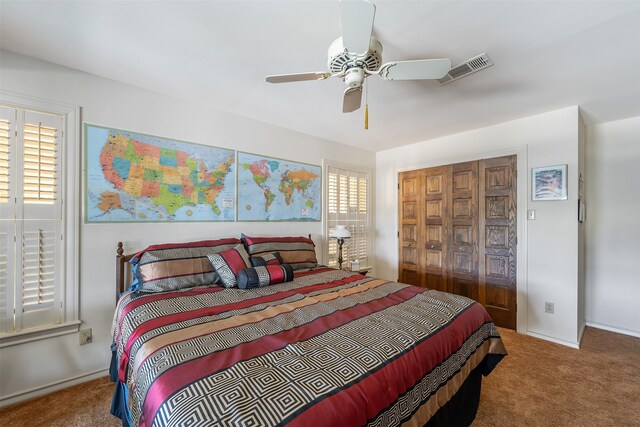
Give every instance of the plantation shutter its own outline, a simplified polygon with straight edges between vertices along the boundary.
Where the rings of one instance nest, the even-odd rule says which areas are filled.
[[[329,237],[337,225],[345,225],[351,234],[351,238],[346,240],[343,250],[343,267],[349,267],[349,261],[359,259],[361,268],[369,265],[369,214],[368,173],[331,166],[327,166],[327,230]],[[338,249],[336,239],[329,239],[327,264],[332,267],[337,267]]]
[[[16,110],[7,108],[1,106],[0,111],[0,333],[13,332],[14,268],[14,244],[15,226],[14,215],[15,203],[9,203],[9,199],[14,197],[13,184],[10,180],[10,174],[14,168],[11,161],[15,158],[13,150],[15,143]]]
[[[6,248],[6,261],[0,256],[0,289],[2,324],[2,332],[16,332],[41,326],[56,324],[62,321],[61,253],[62,249],[62,201],[60,197],[61,144],[63,117],[31,111],[3,107],[0,119],[0,148],[0,175],[0,210],[1,215],[0,236],[2,248]],[[6,141],[3,145],[3,132],[6,128]]]

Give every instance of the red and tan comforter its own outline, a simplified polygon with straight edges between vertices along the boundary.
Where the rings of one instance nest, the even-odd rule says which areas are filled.
[[[294,282],[248,290],[201,287],[184,291],[150,294],[127,294],[119,301],[112,328],[117,354],[119,378],[129,389],[129,407],[134,425],[276,425],[313,426],[364,425],[423,425],[457,390],[471,371],[492,353],[499,358],[505,351],[495,327],[483,307],[463,297],[331,269],[321,268],[307,272],[297,272]]]

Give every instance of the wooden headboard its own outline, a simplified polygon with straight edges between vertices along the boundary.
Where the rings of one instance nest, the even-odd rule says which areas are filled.
[[[116,303],[119,299],[121,294],[126,290],[127,286],[125,282],[127,269],[129,264],[128,263],[135,254],[124,255],[123,243],[119,241],[117,245],[116,266]]]

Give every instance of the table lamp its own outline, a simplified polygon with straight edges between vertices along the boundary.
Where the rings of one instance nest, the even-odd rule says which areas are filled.
[[[345,240],[351,237],[351,233],[347,230],[345,225],[337,225],[329,237],[337,239],[337,244],[338,242],[339,249],[338,253],[339,255],[338,259],[339,269],[342,269],[342,264],[343,260],[342,255],[342,248]]]

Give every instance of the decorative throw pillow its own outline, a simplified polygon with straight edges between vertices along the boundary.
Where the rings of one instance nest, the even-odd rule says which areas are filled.
[[[253,267],[263,266],[270,265],[278,265],[283,264],[282,258],[278,252],[268,252],[258,256],[254,256],[250,257],[251,263]]]
[[[240,271],[251,266],[249,257],[243,245],[238,245],[231,249],[214,254],[208,255],[208,259],[223,283],[224,287],[229,288],[235,287],[237,284],[237,276]]]
[[[208,260],[207,255],[230,249],[238,245],[240,239],[234,238],[225,239],[153,245],[134,255],[130,262],[133,266],[134,282],[131,287],[132,291],[145,292],[158,292],[175,290],[214,283],[218,280],[218,276]]]
[[[243,269],[238,273],[237,280],[238,287],[241,289],[247,289],[268,286],[273,284],[277,284],[285,282],[292,281],[294,276],[293,270],[291,266],[287,264],[278,265],[272,264],[269,265]]]
[[[293,270],[297,270],[305,268],[315,268],[318,264],[315,251],[315,246],[313,242],[310,238],[301,236],[297,237],[250,237],[243,234],[241,239],[247,249],[250,256],[259,256],[265,253],[277,251],[280,255],[283,263],[290,264]]]

